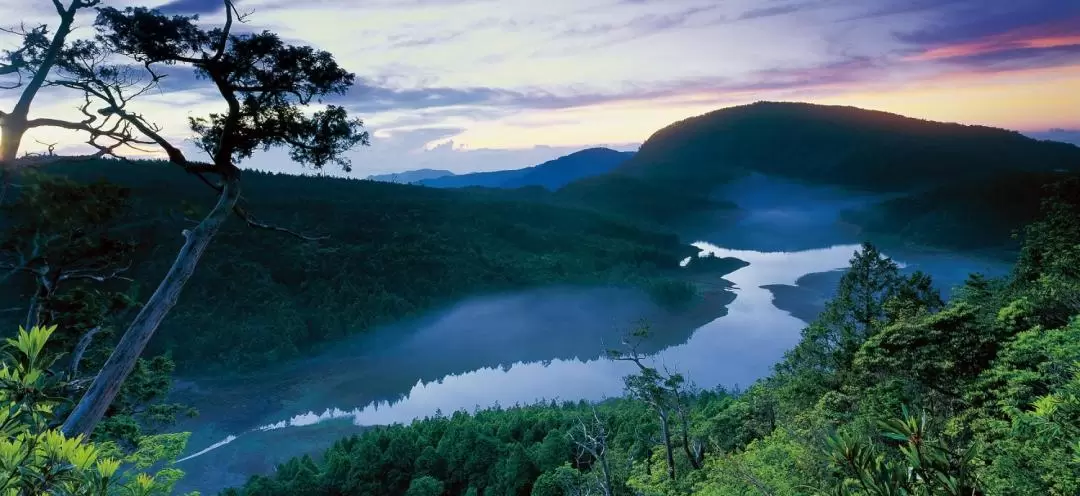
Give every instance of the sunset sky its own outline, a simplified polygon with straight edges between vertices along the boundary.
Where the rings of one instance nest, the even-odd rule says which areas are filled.
[[[374,137],[371,148],[354,152],[355,176],[427,167],[464,171],[524,167],[594,144],[632,150],[653,132],[674,121],[727,106],[762,100],[789,100],[860,106],[929,119],[998,126],[1029,132],[1080,128],[1080,0],[441,0],[239,0],[239,9],[252,12],[245,29],[276,31],[293,42],[311,44],[333,53],[360,81],[345,100],[352,111],[365,120]],[[218,110],[223,106],[206,82],[179,76],[142,103],[141,109],[174,136],[184,137],[186,117]],[[208,24],[221,20],[221,0],[105,0],[106,5],[151,5],[172,13],[199,13]],[[16,21],[9,13],[23,13],[27,21],[49,20],[51,4],[45,0],[0,0],[5,20]],[[297,171],[278,154],[268,154],[245,165],[263,169]],[[56,95],[34,107],[37,115],[67,112],[74,103]],[[38,137],[43,141],[71,140],[55,130]],[[0,91],[0,108],[9,107],[14,93]],[[80,22],[90,25],[90,13]]]

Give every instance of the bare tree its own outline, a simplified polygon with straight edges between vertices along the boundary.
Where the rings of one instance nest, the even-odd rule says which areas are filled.
[[[601,486],[604,496],[612,496],[612,475],[607,455],[608,443],[606,426],[599,416],[595,408],[592,408],[592,418],[587,421],[579,417],[578,422],[568,434],[569,439],[579,448],[579,456],[587,454],[598,464],[602,474]]]
[[[627,391],[634,397],[646,403],[658,417],[662,443],[665,450],[668,476],[672,480],[676,480],[676,468],[670,429],[671,408],[669,395],[663,384],[664,379],[656,368],[648,366],[644,363],[646,356],[641,353],[639,349],[641,342],[649,335],[648,326],[643,326],[631,334],[631,339],[624,340],[625,351],[617,350],[609,350],[609,356],[615,360],[634,362],[640,373],[627,376],[624,379]]]
[[[665,368],[663,374],[656,368],[645,364],[646,357],[640,352],[640,346],[650,333],[649,327],[643,323],[639,328],[630,334],[623,342],[625,350],[613,350],[608,353],[612,359],[633,362],[638,368],[640,373],[624,377],[627,389],[633,396],[645,402],[657,416],[660,426],[661,441],[665,449],[669,479],[676,479],[675,468],[674,445],[672,438],[672,421],[677,419],[680,430],[682,449],[691,467],[696,470],[702,468],[705,454],[705,443],[696,438],[691,439],[690,428],[690,412],[693,389],[681,374],[672,372]]]
[[[274,33],[233,34],[234,23],[244,20],[231,0],[224,0],[225,18],[223,27],[203,28],[190,16],[168,16],[147,8],[100,8],[95,24],[99,33],[94,40],[75,43],[63,63],[66,76],[58,85],[84,92],[88,99],[101,107],[96,114],[118,119],[143,135],[164,151],[170,161],[218,193],[217,203],[196,226],[183,232],[185,241],[168,273],[131,323],[100,372],[62,426],[66,435],[89,434],[104,414],[156,330],[175,303],[210,242],[230,215],[235,214],[252,227],[287,233],[306,240],[321,239],[255,220],[241,205],[241,171],[237,164],[259,150],[285,146],[294,162],[320,169],[331,163],[350,171],[350,162],[342,154],[355,146],[369,143],[361,121],[349,118],[343,106],[328,105],[310,114],[303,108],[330,94],[343,94],[354,83],[354,75],[341,68],[329,53],[304,46],[287,45]],[[160,66],[185,65],[214,87],[226,105],[226,111],[189,121],[198,146],[211,157],[207,162],[192,161],[162,133],[161,128],[126,106],[128,102],[162,79]],[[146,83],[141,85],[127,72],[134,64],[145,69]],[[135,64],[111,63],[118,55]]]
[[[680,421],[682,443],[684,452],[692,468],[696,470],[702,468],[706,444],[699,439],[690,440],[690,403],[693,390],[692,386],[687,386],[684,376],[665,369],[666,376],[662,383],[672,397],[672,405]]]

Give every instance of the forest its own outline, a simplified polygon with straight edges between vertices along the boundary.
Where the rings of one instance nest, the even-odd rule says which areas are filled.
[[[629,347],[611,350],[612,357],[637,362],[640,373],[625,377],[626,397],[597,404],[544,404],[440,414],[405,425],[386,426],[338,442],[317,459],[302,457],[281,465],[273,475],[253,477],[245,486],[223,492],[228,496],[331,494],[476,495],[784,495],[1073,495],[1080,491],[1080,199],[1080,182],[1059,185],[1044,204],[1041,218],[1024,229],[1022,254],[1009,275],[996,279],[974,274],[944,302],[925,274],[902,275],[896,264],[867,243],[854,255],[827,309],[803,330],[801,342],[776,365],[773,374],[742,391],[696,387],[678,374],[656,368]]]
[[[655,232],[590,211],[520,200],[499,192],[457,191],[336,178],[301,177],[250,172],[245,175],[247,206],[264,219],[320,235],[314,242],[254,231],[242,224],[225,225],[150,347],[151,353],[168,353],[182,371],[196,367],[203,372],[255,366],[295,357],[317,345],[429,310],[467,296],[551,283],[592,283],[642,286],[664,302],[677,304],[693,297],[693,288],[673,272],[679,260],[696,252],[671,234]],[[148,282],[159,280],[172,263],[168,256],[182,240],[177,237],[212,199],[212,194],[192,194],[185,184],[196,181],[155,162],[100,161],[93,163],[55,164],[36,176],[27,176],[19,193],[4,208],[17,225],[7,230],[0,250],[7,253],[28,252],[34,239],[56,239],[40,247],[40,256],[54,261],[54,271],[104,264],[124,271],[125,280],[57,285],[38,310],[47,314],[89,290],[108,290],[118,301],[138,301]],[[106,329],[127,317],[132,307],[104,308],[97,318],[77,323],[63,322],[62,335],[101,325]],[[40,284],[31,274],[13,274],[5,296],[10,302],[28,302]],[[66,240],[93,223],[95,233],[76,248]],[[10,311],[0,316],[9,329],[24,323],[24,312]],[[95,347],[86,358],[104,360],[108,347]],[[221,321],[231,322],[232,332],[224,335],[217,331]],[[66,209],[42,210],[42,204],[64,204]],[[85,217],[71,217],[67,210],[84,210]],[[100,258],[94,251],[109,252]]]

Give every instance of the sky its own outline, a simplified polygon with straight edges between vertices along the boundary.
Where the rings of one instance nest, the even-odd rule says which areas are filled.
[[[371,146],[351,152],[355,177],[421,168],[447,169],[458,172],[526,167],[593,145],[632,151],[657,130],[676,121],[724,107],[764,100],[850,105],[936,120],[1002,127],[1058,139],[1080,139],[1080,0],[237,0],[239,10],[251,13],[242,29],[275,31],[291,42],[325,49],[357,77],[357,84],[343,100],[351,113],[363,119],[372,136]],[[179,141],[187,137],[186,118],[223,109],[223,102],[208,83],[177,74],[137,107]],[[170,13],[199,14],[208,25],[223,20],[222,0],[103,0],[108,6],[145,5]],[[50,1],[0,0],[0,12],[21,12],[28,22],[49,22]],[[73,95],[51,93],[33,108],[38,116],[71,113]],[[245,162],[246,167],[299,173],[283,154],[270,152]],[[60,130],[42,130],[29,141],[66,144],[78,141]],[[15,94],[0,90],[0,109],[10,107]],[[80,20],[80,33],[89,33],[90,14]]]

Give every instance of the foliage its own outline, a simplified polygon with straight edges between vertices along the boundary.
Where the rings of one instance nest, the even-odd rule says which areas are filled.
[[[57,358],[46,351],[46,346],[56,327],[35,327],[28,331],[20,328],[16,338],[9,338],[5,348],[6,356],[0,371],[0,464],[0,494],[11,495],[45,494],[98,496],[115,494],[151,496],[169,494],[173,485],[183,474],[175,468],[165,467],[153,474],[123,472],[120,466],[130,464],[137,470],[145,471],[165,460],[175,459],[184,448],[187,434],[176,434],[163,438],[144,438],[135,454],[126,455],[108,443],[98,445],[86,442],[80,437],[69,439],[53,427],[55,422],[54,413],[64,399],[53,395],[62,388],[57,376],[48,370]]]
[[[870,444],[848,435],[834,435],[827,440],[833,464],[854,479],[858,489],[851,489],[852,484],[841,483],[835,486],[837,495],[891,496],[896,495],[933,495],[966,496],[980,494],[973,473],[974,445],[959,455],[952,453],[940,440],[932,442],[926,414],[919,416],[910,415],[905,407],[902,418],[878,421],[882,436],[900,444],[897,446],[900,456],[894,460],[876,452]]]
[[[51,355],[66,355],[65,376],[73,386],[83,382],[101,367],[115,343],[117,321],[136,305],[132,280],[122,276],[129,270],[138,244],[135,239],[153,222],[137,220],[133,214],[130,189],[101,181],[82,183],[56,176],[27,172],[22,175],[23,183],[14,200],[3,206],[9,222],[0,249],[12,263],[10,297],[31,303],[29,312],[39,326],[58,329],[50,337],[45,352]],[[135,450],[141,438],[172,424],[178,414],[193,413],[181,405],[162,403],[170,387],[175,364],[165,355],[140,360],[107,414],[108,418],[93,437],[96,441],[110,440],[130,451]],[[72,397],[79,393],[78,386],[58,394]]]
[[[1080,318],[1071,298],[1080,278],[1074,265],[1080,249],[1074,195],[1063,194],[1047,202],[1044,219],[1027,228],[1023,253],[1012,275],[996,281],[975,274],[944,303],[923,274],[904,275],[871,245],[864,245],[854,257],[826,311],[804,331],[801,343],[778,364],[775,373],[744,391],[688,390],[679,375],[653,368],[631,348],[614,356],[639,363],[639,373],[627,378],[628,397],[597,404],[615,495],[905,495],[1072,495],[1080,491]],[[312,486],[312,493],[404,494],[416,480],[417,491],[443,483],[442,494],[600,495],[602,475],[596,456],[579,457],[565,435],[588,405],[540,405],[432,417],[406,426],[385,427],[339,443],[318,463],[308,458],[289,461],[272,476],[258,477],[227,495],[277,494]],[[700,459],[692,456],[700,441]]]

